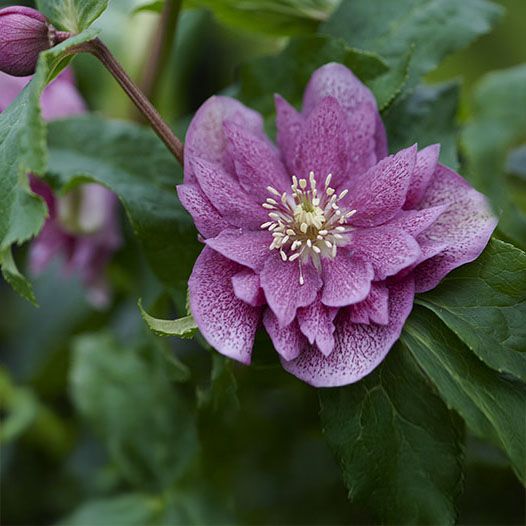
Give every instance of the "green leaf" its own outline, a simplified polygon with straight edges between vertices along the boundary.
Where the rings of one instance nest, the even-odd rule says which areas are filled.
[[[447,276],[438,287],[425,294],[418,296],[418,302],[431,310],[473,351],[489,366],[499,371],[512,374],[526,382],[526,254],[513,246],[498,240],[493,239],[479,258],[472,263],[461,267]]]
[[[87,502],[83,505],[70,516],[60,522],[59,526],[143,526],[147,525],[151,526],[160,524],[159,519],[163,512],[164,504],[160,498],[138,493],[126,494],[110,498],[96,500]]]
[[[457,149],[457,128],[455,121],[459,97],[459,85],[455,83],[447,83],[437,86],[420,86],[410,95],[394,104],[384,117],[384,122],[388,135],[390,148],[393,153],[417,143],[420,148],[436,143],[441,143],[440,161],[454,169],[458,166]]]
[[[347,65],[363,81],[370,81],[386,71],[387,67],[380,57],[374,54],[354,49],[348,46],[341,39],[332,39],[318,35],[292,39],[288,46],[278,55],[260,58],[242,67],[240,75],[241,79],[241,100],[267,117],[274,116],[274,105],[273,94],[278,93],[288,100],[292,105],[300,106],[304,90],[308,81],[314,70],[329,62],[335,61]]]
[[[0,252],[0,265],[3,277],[13,288],[21,296],[30,302],[35,306],[37,306],[36,298],[30,281],[21,274],[20,273],[13,258],[12,253],[10,248],[7,248]]]
[[[338,389],[320,390],[321,416],[327,441],[339,457],[350,499],[365,502],[382,523],[403,524],[453,524],[455,517],[455,500],[460,491],[462,450],[460,441],[461,433],[457,421],[440,399],[430,388],[407,351],[397,346],[389,354],[386,360],[371,374],[357,383]]]
[[[421,77],[436,67],[446,55],[466,46],[477,37],[488,32],[501,16],[502,8],[486,0],[355,0],[342,2],[332,16],[320,29],[323,33],[343,38],[351,45],[376,52],[386,59],[391,67],[396,68],[406,59],[407,50],[414,45],[414,52],[409,69],[409,77],[405,89],[413,89]]]
[[[152,268],[167,287],[177,289],[181,295],[186,294],[187,281],[200,248],[195,228],[191,219],[179,202],[175,186],[182,182],[182,169],[160,140],[150,131],[138,125],[117,121],[109,121],[93,115],[50,123],[49,148],[50,156],[49,163],[50,171],[58,175],[61,183],[70,185],[89,180],[103,184],[118,195],[123,204],[134,231],[141,243],[147,258]]]
[[[13,244],[20,244],[35,236],[43,226],[47,211],[44,202],[30,190],[27,174],[31,172],[41,174],[45,172],[47,167],[46,136],[46,127],[42,119],[39,104],[41,92],[58,72],[63,64],[65,52],[71,47],[94,38],[96,33],[87,31],[62,43],[40,55],[36,72],[32,80],[17,98],[0,116],[0,196],[0,250],[4,264],[4,273],[7,272],[7,281],[26,297],[31,297],[29,286],[18,273],[13,271],[6,251]]]
[[[327,19],[337,4],[339,0],[188,0],[188,7],[206,8],[210,9],[218,19],[224,23],[240,30],[278,35],[295,35],[313,32],[321,22]]]
[[[174,320],[166,320],[155,318],[147,313],[142,306],[141,300],[139,300],[138,305],[142,317],[152,332],[160,336],[177,336],[181,338],[192,338],[198,330],[197,326],[192,316],[190,315]]]
[[[526,419],[525,415],[526,399],[526,385],[516,380],[501,375],[483,364],[446,326],[439,322],[435,315],[422,307],[416,306],[405,326],[402,336],[402,341],[411,352],[415,360],[433,383],[448,406],[458,412],[476,435],[493,443],[504,451],[509,458],[514,469],[522,481],[526,482]]]
[[[75,33],[79,33],[87,28],[106,10],[109,0],[37,0],[38,9],[58,28]]]
[[[194,414],[180,392],[174,388],[166,375],[164,359],[157,350],[145,345],[134,348],[121,346],[109,335],[101,333],[82,336],[75,340],[73,348],[73,361],[70,379],[73,400],[80,413],[85,417],[104,440],[110,457],[124,478],[141,489],[148,487],[159,489],[175,483],[183,476],[193,462],[197,447],[197,441]]]
[[[507,156],[510,150],[518,144],[526,142],[526,64],[510,69],[491,73],[485,76],[476,87],[473,96],[473,117],[465,128],[462,137],[468,164],[470,178],[479,189],[490,197],[497,210],[502,213],[498,228],[504,235],[522,248],[526,250],[526,214],[518,209],[513,200],[512,188],[505,177]],[[526,187],[526,182],[522,181],[520,185],[524,193]]]

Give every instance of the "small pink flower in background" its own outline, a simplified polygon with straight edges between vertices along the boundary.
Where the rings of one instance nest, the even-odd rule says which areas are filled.
[[[31,270],[35,273],[40,273],[52,259],[60,255],[64,260],[64,275],[78,274],[86,286],[88,298],[94,306],[101,307],[109,302],[110,292],[104,274],[107,265],[113,254],[121,244],[121,236],[118,216],[116,196],[104,187],[96,184],[85,184],[73,189],[64,196],[58,197],[46,183],[38,177],[30,175],[30,188],[45,200],[49,215],[41,232],[31,244],[29,256]],[[44,119],[48,121],[85,113],[85,104],[75,87],[71,70],[65,70],[46,88],[41,98],[41,108]],[[0,72],[0,113],[10,104],[29,81],[30,77],[16,78]]]
[[[399,336],[413,305],[414,294],[434,288],[449,271],[479,256],[497,223],[485,198],[454,171],[438,163],[439,144],[418,151],[416,145],[388,157],[386,136],[373,94],[344,66],[330,63],[314,73],[306,89],[301,114],[277,95],[277,148],[264,136],[262,116],[228,97],[212,97],[200,108],[189,127],[185,147],[185,182],[177,188],[182,203],[191,214],[206,244],[195,265],[189,284],[191,310],[202,334],[216,350],[247,365],[250,361],[255,332],[262,321],[287,371],[315,386],[335,386],[353,383],[369,373],[382,361]]]

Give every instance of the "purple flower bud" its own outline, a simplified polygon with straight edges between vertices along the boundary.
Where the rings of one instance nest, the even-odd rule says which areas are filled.
[[[54,28],[41,13],[33,9],[21,6],[12,6],[0,10],[0,71],[16,76],[25,76],[35,73],[39,53],[49,49],[69,36],[69,33],[57,32]]]

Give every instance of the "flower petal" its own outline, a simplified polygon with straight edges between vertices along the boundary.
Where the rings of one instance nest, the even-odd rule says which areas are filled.
[[[446,204],[448,208],[429,228],[419,235],[419,240],[425,241],[430,251],[433,245],[447,243],[447,247],[440,253],[428,259],[416,267],[414,273],[417,292],[424,292],[433,288],[453,269],[477,258],[487,244],[498,221],[492,212],[486,197],[474,189],[460,176],[452,170],[442,165],[439,165],[420,205],[428,207]]]
[[[224,229],[230,226],[228,222],[224,219],[203,192],[197,184],[187,183],[177,186],[177,191],[179,199],[184,207],[191,215],[198,230],[204,238],[215,237]]]
[[[303,265],[301,270],[305,284],[300,285],[300,267],[297,262],[283,261],[276,252],[272,257],[268,258],[260,275],[261,285],[264,291],[269,306],[277,317],[282,327],[290,324],[295,317],[297,308],[310,305],[316,298],[318,290],[321,288],[322,282],[319,272],[311,265]]]
[[[260,114],[248,108],[233,98],[220,96],[213,96],[202,105],[196,113],[189,126],[185,140],[185,153],[184,172],[185,182],[196,182],[192,160],[197,157],[219,165],[228,172],[233,173],[233,165],[226,148],[226,139],[223,124],[225,119],[236,123],[257,135],[263,136],[263,120]]]
[[[275,95],[276,120],[277,134],[277,143],[282,154],[283,160],[290,174],[294,173],[294,167],[293,163],[295,154],[299,139],[300,132],[304,123],[304,118],[299,112],[284,99],[278,95]]]
[[[231,176],[219,165],[210,163],[205,160],[195,158],[190,164],[201,188],[206,196],[224,219],[233,225],[257,229],[264,222],[268,220],[268,215],[264,208],[253,197],[246,194],[235,179]]]
[[[327,358],[313,346],[302,352],[299,357],[291,361],[282,360],[283,367],[288,371],[306,382],[316,387],[333,387],[345,385],[358,381],[378,366],[399,337],[405,322],[413,306],[414,288],[413,280],[409,279],[390,287],[389,294],[389,323],[385,325],[372,324],[368,325],[353,323],[346,309],[336,318],[335,348]]]
[[[249,306],[234,294],[231,278],[241,270],[241,266],[227,259],[208,247],[205,247],[197,259],[188,284],[191,311],[200,331],[210,345],[225,355],[246,364],[250,363],[253,344],[256,331],[260,318],[260,309]]]
[[[269,248],[273,238],[268,231],[249,231],[241,229],[229,229],[221,232],[217,237],[206,240],[207,245],[229,259],[254,270],[262,270],[266,260],[273,255]]]
[[[249,269],[243,269],[232,277],[232,283],[235,295],[246,303],[254,307],[262,306],[266,303],[263,291],[260,286],[260,280],[258,275]]]
[[[266,138],[262,138],[253,134],[244,128],[230,121],[225,121],[224,128],[228,143],[227,147],[233,161],[236,174],[243,189],[249,194],[254,196],[261,205],[270,194],[266,187],[270,185],[283,192],[290,188],[291,181],[279,157],[277,150]]]
[[[300,331],[297,320],[293,320],[288,326],[281,327],[277,318],[271,309],[267,309],[264,314],[263,319],[263,323],[268,334],[277,352],[286,360],[291,360],[295,358],[307,347],[305,338]]]
[[[419,245],[413,237],[401,229],[387,225],[369,229],[360,229],[352,232],[351,242],[350,246],[356,255],[371,263],[375,271],[375,280],[382,280],[389,276],[394,275],[403,269],[415,263],[421,254]]]
[[[396,218],[389,222],[389,226],[399,228],[412,235],[412,236],[416,236],[433,224],[444,211],[448,208],[448,204],[417,210],[403,210],[398,214]]]
[[[331,63],[323,66],[314,72],[305,91],[303,103],[304,114],[308,115],[327,96],[334,97],[339,103],[346,117],[349,133],[349,176],[363,173],[387,154],[385,131],[378,113],[376,101],[372,93],[349,69],[341,64]]]
[[[360,177],[350,189],[348,200],[349,206],[357,211],[349,222],[354,226],[368,227],[382,224],[392,219],[401,209],[404,203],[415,165],[417,151],[416,146],[412,146],[382,160]]]
[[[373,266],[369,263],[358,257],[354,257],[344,250],[340,250],[336,258],[332,259],[326,258],[322,260],[323,268],[323,290],[321,300],[325,305],[332,307],[341,307],[362,301],[366,298],[370,290],[370,284],[374,277],[374,273]]]
[[[349,156],[349,131],[343,110],[336,99],[332,97],[326,97],[316,106],[306,119],[301,131],[294,159],[294,174],[299,178],[304,178],[308,179],[310,171],[313,171],[319,184],[323,185],[328,174],[333,173],[333,185],[337,188],[345,181],[348,170]]]
[[[415,208],[421,201],[436,169],[440,152],[440,144],[434,144],[425,148],[418,152],[415,167],[407,194],[404,208],[408,209]]]
[[[327,307],[318,299],[307,307],[299,308],[297,312],[297,318],[301,332],[306,336],[311,345],[315,344],[320,351],[326,356],[330,354],[334,347],[334,333],[335,329],[333,321],[339,309]]]
[[[379,282],[371,283],[371,289],[370,293],[364,301],[350,306],[347,312],[352,323],[362,323],[366,324],[375,323],[381,325],[387,325],[389,321],[389,292],[386,285]]]

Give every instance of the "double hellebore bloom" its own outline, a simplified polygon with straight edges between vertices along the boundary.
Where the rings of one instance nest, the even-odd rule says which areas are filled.
[[[206,244],[195,265],[189,284],[191,310],[202,334],[217,351],[248,365],[256,331],[262,321],[287,371],[314,386],[335,386],[353,383],[369,373],[382,361],[398,337],[411,310],[415,293],[433,289],[450,270],[479,256],[497,223],[484,197],[452,170],[438,163],[439,145],[432,145],[418,151],[416,145],[388,157],[386,135],[373,95],[344,65],[328,64],[314,73],[306,89],[301,114],[277,95],[277,148],[265,137],[261,116],[231,98],[213,97],[200,108],[189,127],[185,148],[185,182],[178,189],[181,202],[191,214]]]
[[[96,306],[104,306],[109,298],[109,290],[103,273],[112,255],[120,245],[121,238],[117,212],[117,198],[108,189],[96,184],[86,184],[77,187],[59,198],[41,178],[30,175],[30,188],[45,200],[48,210],[48,217],[41,232],[31,244],[29,255],[31,271],[39,274],[55,256],[61,255],[64,260],[64,270],[66,274],[77,273],[86,285],[89,300]],[[85,104],[75,87],[71,70],[64,70],[45,90],[41,98],[41,107],[43,116],[47,121],[85,113]],[[31,78],[16,78],[0,72],[0,112],[5,110]]]

